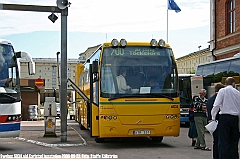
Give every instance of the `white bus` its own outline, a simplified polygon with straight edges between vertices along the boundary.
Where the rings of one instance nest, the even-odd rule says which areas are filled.
[[[198,65],[196,71],[196,75],[199,76],[207,77],[211,77],[213,83],[220,82],[221,82],[223,76],[224,77],[235,76],[239,76],[240,74],[240,53],[239,53],[234,56],[233,57],[215,61],[210,62]]]
[[[26,58],[29,62],[29,74],[34,74],[35,70],[35,66],[34,63],[28,53],[24,52],[14,52],[14,49],[10,41],[0,39],[0,138],[13,137],[18,137],[20,133],[21,108],[20,85],[20,80],[19,73],[18,62],[17,58]]]
[[[240,81],[240,53],[237,54],[233,56],[233,57],[215,61],[210,62],[198,65],[196,71],[196,76],[202,76],[203,78],[203,85],[204,87],[207,91],[207,96],[208,98],[212,95],[214,94],[214,88],[213,83],[217,83],[222,82],[220,83],[225,84],[225,81],[226,77],[233,77],[235,80],[237,85],[235,86],[239,86]]]

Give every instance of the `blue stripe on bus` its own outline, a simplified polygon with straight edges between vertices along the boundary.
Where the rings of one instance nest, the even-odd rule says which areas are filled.
[[[0,124],[0,132],[13,131],[20,130],[20,122],[15,122],[17,123],[8,123]]]

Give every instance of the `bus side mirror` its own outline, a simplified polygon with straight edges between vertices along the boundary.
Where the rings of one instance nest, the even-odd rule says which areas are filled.
[[[92,66],[92,73],[98,73],[98,61],[93,61]]]
[[[93,83],[94,82],[98,81],[98,61],[93,61],[92,66],[93,79]]]
[[[183,91],[183,80],[179,79],[179,90],[180,92]]]

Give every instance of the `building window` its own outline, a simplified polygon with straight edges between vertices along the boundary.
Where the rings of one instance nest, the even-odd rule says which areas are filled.
[[[236,31],[236,0],[229,0],[227,4],[227,30],[228,32],[227,31],[228,34],[232,33]]]

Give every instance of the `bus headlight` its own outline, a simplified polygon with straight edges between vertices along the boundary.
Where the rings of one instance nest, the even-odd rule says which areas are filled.
[[[166,115],[166,119],[176,119],[180,117],[177,115]]]
[[[117,39],[113,39],[111,42],[112,46],[116,47],[117,45],[118,47],[118,40]]]
[[[120,41],[120,45],[124,47],[127,45],[127,41],[125,39],[121,39]]]
[[[150,42],[150,43],[152,47],[156,47],[157,46],[157,42],[156,39],[152,39]]]
[[[113,120],[111,119],[116,120],[117,120],[117,116],[108,116],[104,115],[106,116],[101,116],[101,118],[103,118],[108,121]]]
[[[164,47],[165,45],[165,41],[162,39],[160,39],[158,43],[158,44],[160,47]]]

